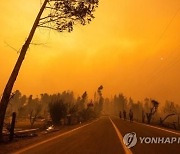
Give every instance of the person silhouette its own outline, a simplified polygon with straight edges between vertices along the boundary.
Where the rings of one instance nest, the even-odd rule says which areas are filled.
[[[124,109],[123,112],[124,120],[126,120],[126,111]]]
[[[129,114],[130,122],[133,122],[133,113],[131,109],[130,108]]]

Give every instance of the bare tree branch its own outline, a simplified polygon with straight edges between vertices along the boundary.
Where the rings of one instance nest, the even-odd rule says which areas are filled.
[[[18,53],[19,53],[19,50],[16,49],[10,45],[6,42],[4,41],[5,44],[12,49]]]

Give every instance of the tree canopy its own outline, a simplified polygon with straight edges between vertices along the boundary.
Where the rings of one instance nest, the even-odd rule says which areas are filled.
[[[48,11],[48,15],[45,17],[41,18],[39,23],[38,26],[41,27],[48,28],[56,30],[60,32],[66,31],[70,32],[73,31],[73,25],[80,23],[80,24],[85,25],[90,22],[93,18],[95,18],[93,14],[95,10],[98,6],[99,1],[97,0],[49,0],[48,4],[45,9],[49,10]]]

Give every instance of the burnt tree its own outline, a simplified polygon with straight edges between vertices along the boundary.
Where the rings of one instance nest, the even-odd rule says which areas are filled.
[[[147,122],[149,125],[151,121],[153,116],[157,111],[159,104],[160,103],[155,100],[151,100],[152,106],[152,108],[151,108],[149,113],[146,113],[147,121]]]

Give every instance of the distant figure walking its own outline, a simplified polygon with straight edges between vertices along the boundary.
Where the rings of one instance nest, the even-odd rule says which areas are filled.
[[[133,122],[133,113],[131,109],[130,108],[129,114],[130,122]]]
[[[119,118],[121,119],[122,118],[121,111],[119,113]]]
[[[126,120],[126,111],[124,109],[123,112],[124,120]]]
[[[145,114],[143,109],[142,114],[142,123],[145,123]]]

